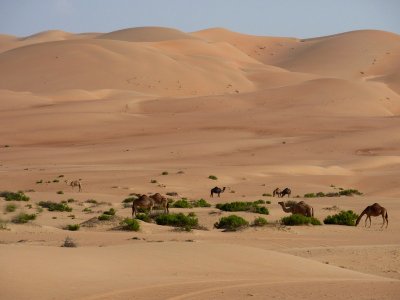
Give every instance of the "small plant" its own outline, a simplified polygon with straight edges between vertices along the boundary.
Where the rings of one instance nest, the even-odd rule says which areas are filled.
[[[157,183],[157,180],[153,179],[151,179],[150,183]]]
[[[23,224],[36,219],[36,214],[32,214],[20,213],[19,215],[15,216],[12,220],[13,223],[19,224]]]
[[[59,183],[59,180],[58,179],[54,179],[53,182],[54,183]]]
[[[145,222],[150,223],[152,222],[152,220],[150,216],[148,214],[144,213],[139,213],[137,214],[136,215],[136,219],[138,219]]]
[[[209,175],[208,178],[212,180],[218,180],[218,178],[217,177],[213,175]]]
[[[200,199],[196,201],[192,201],[193,208],[194,207],[211,207],[211,204],[207,202],[207,201],[203,199]]]
[[[81,211],[88,213],[91,213],[92,211],[93,210],[89,208],[85,208]]]
[[[219,222],[216,222],[214,225],[215,228],[220,229],[224,229],[227,231],[235,231],[249,226],[249,225],[248,221],[247,221],[241,217],[236,215],[231,215],[229,216],[220,218]]]
[[[7,222],[1,219],[0,220],[0,230],[8,230],[7,226]]]
[[[9,148],[11,146],[9,145],[4,145],[5,148]]]
[[[306,193],[308,194],[304,194],[304,198],[313,198],[317,197],[315,193]]]
[[[0,197],[4,197],[6,201],[29,201],[30,198],[23,193],[25,192],[19,191],[17,193],[5,191],[4,192],[0,192]]]
[[[72,247],[77,247],[77,244],[72,240],[73,239],[67,236],[62,245],[60,246],[63,247],[69,247],[74,248]]]
[[[189,202],[188,201],[186,198],[182,198],[181,200],[178,200],[172,203],[171,207],[178,208],[191,208],[193,207],[191,203]]]
[[[69,224],[71,225],[67,225],[66,229],[70,231],[78,231],[80,229],[80,225],[78,224]]]
[[[318,192],[316,195],[316,197],[325,197],[325,194],[322,192]]]
[[[359,216],[352,211],[350,210],[347,211],[341,211],[340,213],[332,215],[333,216],[327,216],[324,220],[324,224],[333,224],[351,226],[355,226],[355,223],[358,217]]]
[[[66,203],[58,203],[50,201],[40,201],[38,204],[40,207],[49,209],[47,210],[50,211],[58,211],[62,212],[66,211],[67,212],[71,212],[72,210],[71,206],[70,208]]]
[[[114,208],[110,208],[108,211],[104,211],[103,214],[112,216],[116,214],[116,210]]]
[[[5,211],[8,212],[14,212],[16,210],[17,206],[14,204],[9,204],[5,207]]]
[[[262,226],[266,226],[268,223],[266,219],[262,217],[259,217],[255,219],[253,223],[253,226],[262,227]]]
[[[263,195],[262,193],[262,196],[267,197],[271,197],[272,195],[268,193],[264,193]]]
[[[96,204],[97,206],[98,203],[99,202],[93,199],[89,199],[85,201],[85,203]]]
[[[37,181],[36,180],[36,184],[42,184],[43,182],[42,178],[41,180]]]
[[[122,229],[132,231],[138,231],[140,229],[140,225],[138,221],[136,219],[126,218],[124,220],[120,222],[120,224],[122,227]]]
[[[164,171],[160,174],[163,175],[167,175],[170,174],[166,171]]]
[[[57,219],[57,217],[55,216],[53,216],[52,219]]]
[[[343,190],[344,189],[340,190],[339,194],[342,196],[349,196],[358,195],[362,195],[362,193],[355,189],[351,189]]]
[[[198,218],[194,217],[187,215],[187,216],[182,213],[177,213],[179,214],[164,214],[157,216],[155,220],[158,225],[164,225],[183,228],[187,231],[189,231],[193,229],[198,227]]]
[[[61,191],[57,191],[57,194],[64,194],[64,192],[60,190]]]
[[[59,175],[58,178],[63,178],[65,176],[63,175]]]
[[[75,199],[71,198],[67,200],[67,203],[74,203],[75,201]]]
[[[103,214],[99,216],[98,219],[98,220],[102,221],[106,221],[111,220],[113,216],[111,215],[110,215]]]
[[[321,222],[317,219],[313,217],[308,217],[298,214],[292,214],[292,215],[285,217],[282,218],[281,221],[284,225],[292,226],[301,225],[305,225],[309,224],[316,225],[321,225]]]
[[[28,208],[28,209],[32,209],[32,205],[31,204],[28,204],[24,206]]]

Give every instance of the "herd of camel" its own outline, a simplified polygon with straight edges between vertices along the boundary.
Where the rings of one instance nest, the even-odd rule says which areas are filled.
[[[158,193],[149,196],[144,194],[135,199],[132,204],[132,219],[136,214],[139,208],[144,208],[149,209],[150,215],[154,207],[161,207],[167,215],[169,212],[169,202],[167,198]],[[297,202],[292,201],[290,202],[279,201],[278,203],[286,213],[297,214],[303,215],[309,217],[313,217],[314,215],[313,207],[303,201]],[[357,226],[364,215],[366,215],[365,226],[367,226],[367,221],[370,220],[369,226],[371,226],[371,216],[382,216],[383,221],[382,228],[386,223],[386,229],[388,226],[388,214],[386,209],[377,203],[374,203],[364,209],[357,219],[355,226]],[[273,192],[273,197],[277,196],[281,198],[287,195],[289,199],[292,191],[288,188],[282,189],[276,188]],[[73,188],[77,186],[80,192],[82,188],[81,180],[75,180],[71,181],[65,180],[66,184],[71,186]],[[220,194],[226,190],[226,187],[220,188],[216,186],[210,190],[210,198],[216,193],[220,198]]]

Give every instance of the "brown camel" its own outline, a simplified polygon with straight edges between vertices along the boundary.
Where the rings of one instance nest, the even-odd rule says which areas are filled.
[[[276,188],[273,192],[273,196],[274,198],[276,194],[279,197],[285,197],[283,196],[288,195],[289,198],[291,194],[291,190],[288,188],[284,188],[286,189],[281,190],[278,188]]]
[[[153,194],[155,195],[150,196],[154,201],[154,205],[157,206],[161,207],[164,209],[164,213],[169,213],[169,202],[167,198],[158,193]]]
[[[80,193],[82,189],[81,179],[77,180],[71,180],[73,181],[65,180],[65,182],[66,184],[71,186],[73,188],[77,186],[79,190]]]
[[[132,203],[132,218],[135,216],[139,207],[144,208],[148,208],[149,210],[149,214],[151,214],[153,208],[155,203],[155,200],[152,198],[148,196],[143,194],[139,198],[135,199]]]
[[[307,204],[303,201],[301,201],[297,203],[295,203],[289,206],[286,206],[286,203],[281,201],[282,202],[278,202],[282,207],[283,211],[288,213],[297,214],[303,215],[308,217],[312,217],[314,216],[313,209],[310,205]]]
[[[216,195],[217,193],[219,198],[220,196],[220,194],[224,192],[226,188],[227,187],[223,187],[223,189],[220,188],[216,186],[216,188],[215,186],[212,190],[211,188],[210,197],[213,197],[214,192]]]
[[[388,226],[388,214],[386,209],[377,203],[374,203],[374,204],[365,208],[356,221],[356,226],[358,225],[362,217],[366,214],[367,216],[365,220],[365,226],[367,225],[367,221],[369,218],[370,223],[369,227],[371,227],[371,216],[377,216],[381,215],[383,220],[383,225],[382,223],[381,229],[385,224],[386,221],[386,229]]]

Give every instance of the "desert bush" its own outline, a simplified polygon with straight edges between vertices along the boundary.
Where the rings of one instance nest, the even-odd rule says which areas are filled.
[[[77,247],[77,244],[71,239],[73,238],[67,237],[66,238],[61,246],[62,247]]]
[[[89,199],[85,201],[85,203],[96,204],[98,204],[98,201],[93,199]]]
[[[261,227],[267,225],[268,223],[266,219],[262,217],[259,217],[255,219],[253,223],[253,226],[256,226]]]
[[[62,191],[57,191],[57,194],[64,194],[64,192]]]
[[[163,175],[167,175],[170,174],[166,171],[164,171],[160,174]]]
[[[70,231],[78,231],[80,229],[80,225],[78,224],[69,224],[71,225],[67,225],[66,229]]]
[[[0,221],[0,230],[8,230],[7,225],[7,221],[2,220],[1,218]]]
[[[212,180],[217,180],[218,178],[217,177],[213,175],[209,175],[208,178]]]
[[[157,180],[153,179],[152,180],[151,178],[150,183],[157,183]]]
[[[36,181],[36,184],[42,184],[43,182],[42,178],[41,180]]]
[[[0,192],[0,197],[4,197],[6,201],[29,201],[30,198],[29,197],[25,195],[23,191],[14,192],[2,191],[4,192]]]
[[[193,207],[191,203],[185,198],[180,199],[182,200],[178,200],[172,203],[171,206],[171,207],[176,208],[191,208]]]
[[[258,206],[257,201],[255,202],[233,202],[229,203],[217,204],[216,207],[217,208],[224,211],[246,211],[263,214],[269,214],[269,212],[267,208]]]
[[[54,179],[53,182],[54,183],[59,183],[59,180],[58,179]]]
[[[16,210],[17,206],[14,204],[9,204],[5,207],[5,211],[8,212],[14,212]]]
[[[214,227],[218,229],[224,229],[228,231],[235,231],[249,226],[249,224],[246,220],[239,216],[235,215],[231,215],[229,216],[220,218],[220,220],[214,224]]]
[[[70,197],[67,201],[67,203],[74,203],[75,201],[75,199],[71,198]]]
[[[150,216],[146,213],[140,213],[136,214],[136,219],[138,219],[145,222],[150,223],[152,222],[152,220]]]
[[[211,207],[211,204],[209,203],[204,199],[198,199],[200,200],[196,200],[192,201],[193,208],[194,207]]]
[[[111,215],[103,214],[99,216],[98,219],[98,220],[102,221],[106,221],[111,220],[113,216]]]
[[[362,195],[362,193],[355,189],[351,189],[343,190],[344,189],[340,190],[339,194],[342,196],[349,196],[358,195]]]
[[[184,228],[184,229],[189,231],[194,228],[198,227],[198,218],[187,215],[182,214],[184,213],[179,213],[177,214],[164,214],[157,216],[155,220],[158,225],[164,225]]]
[[[132,231],[138,231],[140,229],[140,225],[138,221],[136,219],[126,218],[124,220],[120,222],[120,224],[122,227],[122,229]]]
[[[89,213],[92,212],[92,209],[88,208],[85,208],[81,211]]]
[[[317,197],[315,193],[306,193],[305,195],[304,193],[304,198],[313,198]]]
[[[12,219],[13,224],[14,223],[21,224],[26,223],[32,220],[36,219],[36,214],[32,214],[20,213]]]
[[[318,197],[325,197],[325,194],[323,192],[319,192],[315,195]]]
[[[272,195],[268,193],[264,193],[263,195],[262,193],[262,196],[267,197],[272,197]]]
[[[112,216],[116,214],[116,210],[114,208],[110,208],[108,211],[104,211],[103,214],[107,215],[111,215]]]
[[[309,224],[316,225],[321,225],[321,222],[317,219],[313,217],[308,217],[298,214],[292,214],[292,215],[285,217],[282,218],[281,221],[284,225],[292,226],[301,225],[305,225]]]
[[[324,220],[324,224],[335,224],[340,225],[355,226],[355,223],[358,217],[359,216],[352,211],[353,210],[349,210],[347,211],[341,211],[340,213],[332,215],[327,216]]]
[[[50,211],[57,211],[64,212],[62,211],[71,212],[72,210],[72,208],[67,205],[68,204],[62,203],[58,203],[50,201],[40,201],[38,204],[40,207],[49,209],[47,210]]]
[[[264,200],[260,199],[253,202],[253,203],[258,205],[259,204],[265,204],[266,202]]]

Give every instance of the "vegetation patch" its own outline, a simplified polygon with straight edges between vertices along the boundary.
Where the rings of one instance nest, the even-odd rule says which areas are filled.
[[[253,226],[259,227],[266,226],[268,223],[266,219],[262,217],[260,217],[256,218],[253,222]]]
[[[208,178],[212,180],[218,180],[217,176],[211,175],[209,175]]]
[[[113,215],[103,214],[99,216],[98,215],[98,220],[103,221],[108,221],[112,219]]]
[[[25,195],[23,191],[14,192],[2,191],[4,192],[0,192],[0,197],[4,197],[6,201],[29,201],[30,198],[29,197]]]
[[[166,171],[164,171],[160,174],[163,175],[167,175],[170,174]]]
[[[77,245],[73,240],[72,238],[68,237],[66,237],[66,238],[61,246],[62,247],[69,247],[73,248],[78,246]]]
[[[62,191],[57,191],[57,194],[64,194],[64,192]]]
[[[262,193],[262,196],[267,197],[272,197],[272,195],[268,193],[264,193],[263,195]]]
[[[62,212],[66,211],[67,212],[71,212],[72,210],[71,206],[70,208],[66,203],[58,203],[50,201],[40,201],[38,204],[40,207],[49,209],[47,210],[50,211],[58,211]]]
[[[333,197],[348,196],[359,195],[363,195],[361,192],[355,189],[348,189],[338,188],[334,187],[334,188],[340,190],[337,192],[332,192],[326,193],[322,192],[314,193],[308,193],[304,194],[304,198],[308,198],[325,197]]]
[[[268,209],[266,207],[260,206],[258,205],[261,203],[259,199],[258,201],[250,202],[233,202],[229,203],[217,204],[216,207],[217,208],[224,211],[245,211],[257,213],[264,214],[268,215],[269,213]]]
[[[148,214],[144,213],[140,213],[136,214],[136,219],[138,219],[145,222],[150,223],[152,222],[152,219]]]
[[[7,222],[1,219],[0,220],[0,230],[8,230],[7,226]]]
[[[114,208],[110,208],[108,211],[104,211],[103,214],[112,216],[116,214],[116,210]]]
[[[305,225],[310,225],[308,224],[315,225],[322,225],[320,221],[317,219],[313,217],[308,217],[298,214],[292,214],[292,215],[285,217],[282,218],[281,221],[282,224],[290,226]]]
[[[181,199],[176,201],[171,204],[171,207],[176,208],[193,208],[193,205],[186,199],[188,198],[183,198]]]
[[[80,229],[80,225],[78,224],[69,224],[71,225],[67,225],[66,229],[70,231],[78,231]]]
[[[341,211],[340,213],[332,215],[327,216],[324,220],[324,224],[333,224],[351,226],[355,226],[355,223],[358,217],[359,216],[352,211],[353,210],[349,210],[347,211]]]
[[[209,203],[204,199],[198,199],[200,200],[196,200],[192,201],[193,208],[194,207],[211,207],[211,204]]]
[[[235,215],[231,215],[229,216],[220,218],[220,220],[214,224],[214,227],[218,229],[225,229],[225,231],[237,231],[237,230],[245,228],[249,226],[249,222],[242,218],[242,217]]]
[[[23,224],[36,219],[36,214],[32,214],[20,213],[12,219],[12,222],[18,224]]]
[[[9,204],[5,207],[5,211],[11,213],[9,212],[14,212],[17,208],[18,207],[14,204]]]
[[[177,214],[163,214],[156,217],[155,222],[159,225],[178,227],[182,228],[187,231],[191,231],[193,229],[198,227],[198,219],[194,216],[184,215],[183,213],[179,213]]]
[[[136,219],[126,218],[124,220],[120,222],[120,226],[121,225],[123,230],[136,231],[138,231],[140,229],[140,225],[138,221]]]

